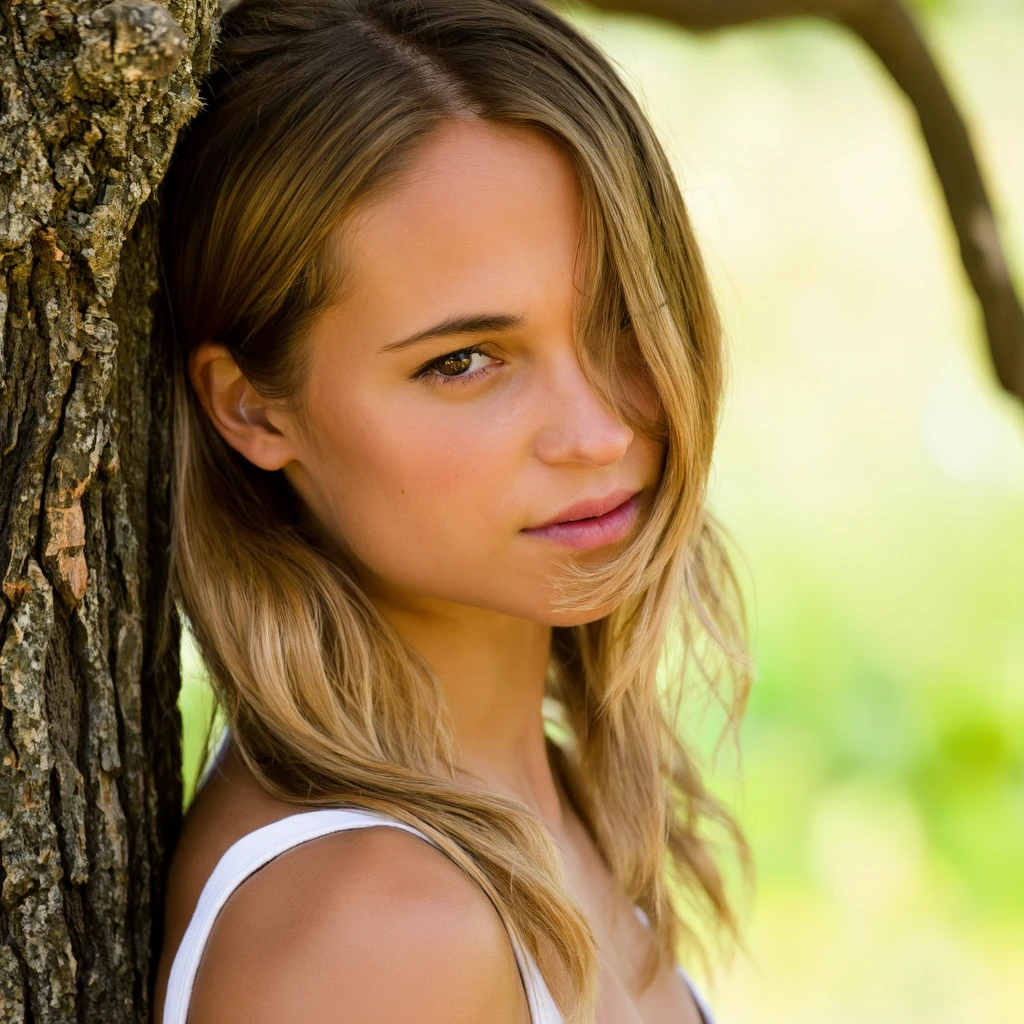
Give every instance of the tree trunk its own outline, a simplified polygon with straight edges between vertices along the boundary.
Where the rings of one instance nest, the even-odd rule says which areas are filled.
[[[182,0],[164,7],[146,0],[121,0],[105,5],[64,0],[42,5],[25,0],[0,0],[0,571],[4,600],[0,608],[0,864],[0,1022],[147,1022],[151,981],[162,924],[163,881],[181,818],[179,683],[176,623],[163,606],[168,552],[171,436],[168,357],[153,310],[157,287],[155,190],[180,129],[196,109],[196,78],[208,68],[215,0]],[[158,625],[170,620],[165,646],[157,644]]]

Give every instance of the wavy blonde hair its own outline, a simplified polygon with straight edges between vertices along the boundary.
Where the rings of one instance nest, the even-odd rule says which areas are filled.
[[[180,138],[163,190],[162,250],[175,362],[172,595],[192,631],[242,758],[268,793],[297,804],[354,806],[385,812],[421,830],[483,887],[515,939],[535,958],[566,1020],[576,1024],[593,1019],[599,975],[594,936],[568,889],[556,846],[537,818],[518,802],[457,783],[451,725],[437,678],[423,658],[380,615],[343,561],[307,526],[281,472],[262,472],[224,442],[202,410],[186,373],[188,353],[205,338],[227,344],[247,379],[263,396],[297,403],[309,368],[308,328],[345,280],[336,234],[350,211],[399,175],[418,142],[445,119],[468,116],[534,128],[557,140],[575,167],[584,198],[584,288],[575,312],[576,344],[592,385],[631,426],[665,442],[664,472],[648,517],[632,544],[600,567],[570,563],[557,585],[561,609],[615,606],[609,615],[583,625],[554,628],[546,701],[551,763],[618,885],[647,915],[658,940],[644,980],[695,938],[699,916],[737,935],[716,843],[725,836],[748,862],[741,831],[704,784],[697,759],[679,737],[680,706],[692,675],[718,695],[733,727],[742,715],[752,675],[743,598],[724,543],[724,531],[704,505],[726,369],[718,313],[678,185],[649,122],[607,58],[563,17],[534,0],[241,0],[224,15],[200,112]],[[653,420],[632,401],[622,368],[642,372],[661,406]],[[681,638],[683,658],[659,684],[659,666],[673,637]]]

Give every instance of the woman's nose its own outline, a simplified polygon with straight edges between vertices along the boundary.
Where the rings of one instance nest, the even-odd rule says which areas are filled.
[[[537,400],[540,413],[540,425],[536,433],[534,445],[537,457],[549,464],[577,463],[596,465],[612,465],[624,456],[634,437],[632,429],[620,419],[587,380],[575,354],[571,353],[554,365],[549,363]]]

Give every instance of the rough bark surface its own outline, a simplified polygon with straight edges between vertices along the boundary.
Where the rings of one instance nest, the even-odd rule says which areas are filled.
[[[165,170],[178,130],[196,109],[196,77],[207,69],[216,4],[212,0],[81,2],[0,1],[0,576],[4,601],[0,605],[0,867],[0,1022],[146,1022],[154,951],[158,945],[166,861],[181,822],[177,636],[161,650],[156,642],[167,567],[170,430],[167,359],[153,311],[157,289],[155,189]]]

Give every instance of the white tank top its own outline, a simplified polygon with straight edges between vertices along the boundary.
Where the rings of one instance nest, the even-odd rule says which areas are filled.
[[[206,883],[172,963],[163,1012],[163,1024],[186,1024],[190,998],[203,950],[217,916],[234,890],[253,873],[286,850],[330,833],[381,825],[402,829],[436,846],[424,833],[400,821],[378,813],[355,809],[327,808],[296,813],[250,832],[231,845],[220,859]],[[531,1024],[562,1024],[563,1020],[538,968],[528,953],[510,936],[529,1005]],[[680,973],[689,986],[706,1024],[715,1024],[710,1010],[683,970],[678,967]],[[640,908],[636,908],[642,922],[647,920]]]

